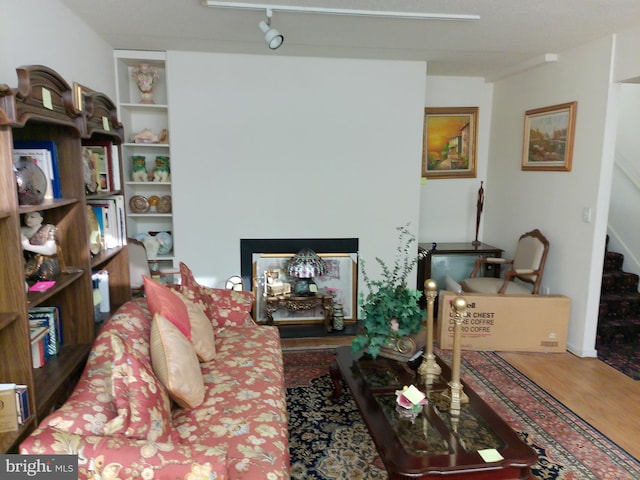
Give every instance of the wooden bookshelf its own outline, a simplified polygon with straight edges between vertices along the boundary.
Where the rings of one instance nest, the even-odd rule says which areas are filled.
[[[0,83],[0,265],[0,382],[24,384],[29,387],[30,406],[34,416],[16,432],[0,433],[0,452],[16,452],[21,440],[33,430],[42,419],[63,402],[71,392],[83,368],[95,337],[93,298],[91,275],[93,269],[109,271],[111,305],[114,310],[130,298],[127,246],[110,250],[92,258],[90,251],[82,152],[82,139],[108,141],[119,149],[123,141],[123,129],[118,120],[116,107],[107,96],[98,92],[84,93],[82,111],[74,105],[72,87],[54,71],[42,65],[17,67],[17,87],[12,88]],[[21,215],[41,210],[46,223],[56,224],[66,268],[56,279],[56,285],[44,292],[32,293],[26,291],[23,255],[20,237]],[[57,149],[61,198],[46,200],[40,205],[23,206],[18,204],[16,180],[13,170],[13,141],[54,141]],[[58,355],[38,369],[32,368],[28,315],[28,309],[39,305],[56,306],[61,310],[64,344]],[[122,194],[121,188],[100,195]],[[120,154],[115,169],[121,170]]]

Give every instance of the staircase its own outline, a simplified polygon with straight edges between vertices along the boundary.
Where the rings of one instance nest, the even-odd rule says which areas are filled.
[[[597,337],[597,344],[602,345],[632,345],[638,347],[640,343],[640,294],[638,291],[639,275],[622,271],[624,258],[622,254],[608,251],[609,238],[607,235],[599,311]]]

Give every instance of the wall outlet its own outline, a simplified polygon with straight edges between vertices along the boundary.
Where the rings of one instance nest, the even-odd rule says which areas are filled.
[[[542,289],[542,294],[547,295],[551,294],[550,293],[550,288],[547,286],[542,286],[541,291]]]

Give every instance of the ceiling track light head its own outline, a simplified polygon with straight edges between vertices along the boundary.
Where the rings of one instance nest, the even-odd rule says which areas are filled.
[[[267,7],[266,12],[267,21],[262,21],[258,23],[259,27],[263,33],[265,41],[271,50],[275,50],[281,46],[284,40],[283,35],[276,29],[271,27],[272,10]]]

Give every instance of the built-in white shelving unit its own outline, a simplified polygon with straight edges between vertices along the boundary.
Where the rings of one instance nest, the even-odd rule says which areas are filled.
[[[169,232],[175,242],[175,233],[173,229],[173,217],[171,211],[167,212],[155,205],[156,200],[166,201],[166,197],[172,197],[172,185],[170,181],[153,181],[153,172],[155,168],[156,157],[169,157],[171,164],[170,133],[167,87],[166,53],[152,51],[116,50],[114,54],[115,62],[117,101],[120,118],[125,126],[125,141],[122,146],[124,183],[127,208],[127,226],[130,237],[140,239],[146,234],[155,235],[159,232]],[[133,74],[135,67],[142,64],[153,65],[157,70],[158,78],[153,88],[153,103],[141,103],[142,96]],[[172,246],[171,251],[164,253],[161,248],[160,254],[148,256],[152,270],[166,273],[176,271],[176,266]],[[133,175],[133,157],[144,157],[149,177],[149,181],[135,181]],[[134,141],[134,136],[147,129],[157,137],[165,130],[168,135],[167,139],[154,143],[138,143]],[[132,208],[131,203],[133,197],[139,201],[148,201],[150,205],[148,211],[142,213]],[[165,280],[173,281],[172,277]]]

